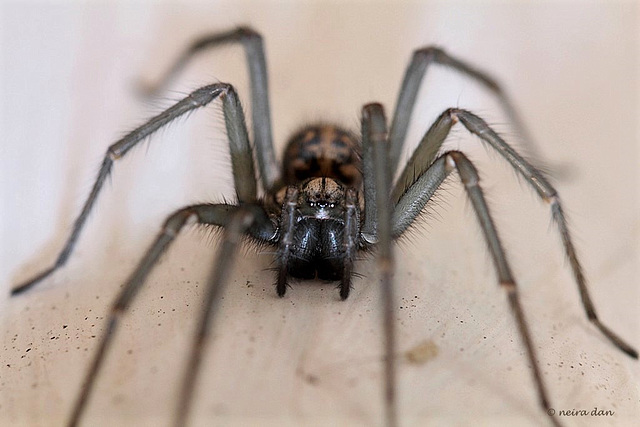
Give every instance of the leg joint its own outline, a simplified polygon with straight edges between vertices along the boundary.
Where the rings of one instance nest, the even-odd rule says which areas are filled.
[[[460,120],[459,114],[460,115],[462,115],[466,111],[458,108],[453,107],[451,108],[446,109],[443,115],[449,116],[449,117],[454,124],[459,122]]]
[[[192,207],[188,207],[179,210],[169,216],[165,222],[163,226],[163,233],[170,236],[174,237],[187,223],[192,223],[197,222],[198,218],[197,214]]]
[[[500,282],[500,286],[509,294],[515,293],[516,291],[516,285],[514,281],[512,280],[501,280]]]
[[[414,58],[419,57],[423,57],[427,61],[431,61],[439,58],[446,57],[447,55],[444,50],[436,46],[427,46],[418,49],[414,51]]]
[[[205,86],[196,90],[189,95],[189,97],[195,106],[199,107],[207,105],[210,102],[217,97],[227,95],[232,92],[235,96],[235,91],[232,85],[225,83],[217,83]]]
[[[470,160],[462,152],[456,151],[450,151],[446,153],[447,159],[447,167],[450,171],[455,166],[463,183],[467,188],[477,186],[479,183],[479,177],[476,169]]]
[[[243,39],[249,39],[262,40],[262,36],[256,31],[252,28],[248,26],[241,26],[236,29],[237,34]]]
[[[560,206],[560,201],[558,196],[555,190],[552,194],[543,196],[545,201],[550,205],[552,209],[553,209]]]
[[[369,118],[374,117],[377,115],[383,115],[384,111],[383,106],[379,103],[369,103],[365,105],[364,105],[362,109],[362,113],[363,119],[371,119]]]
[[[108,148],[106,157],[110,159],[111,161],[115,161],[121,158],[122,157],[122,153],[118,153],[116,145],[118,144],[114,144]]]

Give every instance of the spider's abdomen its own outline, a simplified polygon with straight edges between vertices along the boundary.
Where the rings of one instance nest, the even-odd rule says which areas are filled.
[[[360,164],[361,160],[360,153],[360,142],[356,137],[347,131],[333,125],[310,125],[297,132],[289,141],[283,157],[283,176],[285,185],[292,185],[308,178],[319,177],[333,178],[348,186],[359,187],[362,181]]]
[[[302,279],[312,279],[317,278],[331,281],[340,280],[343,268],[342,241],[344,226],[343,221],[332,219],[321,219],[309,217],[301,217],[298,222],[293,239],[294,243],[288,268],[288,272],[290,276]]]

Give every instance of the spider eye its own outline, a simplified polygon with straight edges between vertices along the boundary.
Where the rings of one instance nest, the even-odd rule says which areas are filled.
[[[330,203],[329,207],[330,205],[330,208],[334,208],[335,207],[335,203]]]
[[[309,202],[309,206],[311,207],[315,207],[316,203],[314,202]]]

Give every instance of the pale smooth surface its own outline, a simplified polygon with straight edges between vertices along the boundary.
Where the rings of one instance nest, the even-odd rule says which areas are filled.
[[[480,3],[370,4],[362,2],[230,3],[212,1],[186,4],[2,4],[2,143],[0,147],[0,275],[3,340],[0,361],[0,425],[62,426],[97,343],[110,303],[169,213],[185,204],[234,198],[221,116],[217,105],[180,120],[118,163],[68,265],[25,296],[8,300],[9,288],[53,263],[91,186],[106,147],[126,132],[194,89],[216,80],[232,82],[249,108],[244,55],[238,46],[201,56],[157,102],[142,103],[130,89],[137,78],[155,78],[196,35],[247,23],[263,33],[266,43],[276,144],[280,148],[299,124],[313,119],[336,120],[357,130],[360,107],[366,102],[381,101],[390,116],[402,76],[413,48],[434,43],[492,73],[503,82],[519,107],[545,159],[563,173],[556,179],[597,308],[602,320],[635,346],[640,346],[638,318],[639,236],[639,10],[633,3]],[[294,284],[283,300],[275,295],[270,255],[246,248],[227,287],[213,340],[206,353],[191,425],[382,425],[380,316],[375,259],[362,259],[350,298],[341,303],[333,284]],[[401,425],[551,425],[539,408],[523,350],[472,210],[455,178],[419,227],[396,247],[399,355],[428,340],[437,346],[437,355],[420,366],[399,357]],[[565,425],[626,425],[639,418],[639,365],[610,345],[586,320],[547,206],[495,155],[490,155],[461,128],[456,128],[447,147],[464,149],[477,164],[517,279],[553,407],[557,410],[613,410],[615,417],[563,416]],[[180,237],[153,273],[117,337],[86,413],[85,425],[168,425],[203,289],[217,245],[217,236],[193,230]],[[414,146],[433,119],[448,106],[465,107],[483,116],[514,143],[519,142],[494,101],[469,80],[435,67],[424,85],[407,145]]]

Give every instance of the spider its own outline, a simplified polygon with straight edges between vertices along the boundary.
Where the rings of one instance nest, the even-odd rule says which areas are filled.
[[[504,91],[489,75],[437,48],[427,47],[415,51],[404,76],[390,128],[381,104],[366,104],[362,110],[360,136],[333,124],[321,123],[304,126],[289,139],[280,169],[276,163],[272,141],[266,62],[262,37],[250,28],[242,27],[200,38],[179,58],[157,85],[147,88],[151,94],[159,91],[196,54],[206,49],[230,43],[240,43],[246,51],[251,87],[253,149],[238,96],[232,84],[220,83],[204,86],[131,132],[109,147],[91,192],[74,224],[72,231],[54,265],[12,290],[12,295],[23,293],[39,283],[67,262],[113,164],[137,144],[179,117],[221,99],[229,145],[237,203],[199,204],[179,209],[168,217],[159,234],[123,287],[111,308],[106,327],[72,410],[68,425],[74,426],[79,423],[122,315],[127,311],[151,270],[182,229],[189,224],[217,226],[224,230],[221,246],[213,267],[182,385],[174,422],[178,426],[186,425],[193,396],[193,386],[223,288],[242,238],[247,237],[259,245],[275,247],[277,253],[275,286],[278,296],[284,297],[291,279],[337,281],[341,300],[348,299],[356,252],[377,250],[384,305],[385,382],[384,386],[386,425],[398,425],[396,404],[394,300],[392,243],[410,227],[448,176],[456,171],[465,188],[484,234],[500,285],[506,294],[531,367],[540,405],[546,412],[550,410],[549,401],[519,297],[518,290],[481,189],[477,172],[472,162],[460,151],[441,151],[442,145],[453,126],[459,122],[505,159],[549,205],[560,234],[588,318],[617,348],[636,359],[639,353],[598,320],[569,232],[557,192],[542,174],[513,149],[481,118],[469,111],[453,108],[444,111],[428,130],[395,181],[392,174],[397,168],[420,84],[430,65],[441,64],[471,77],[494,93],[514,125],[522,131],[521,122]]]

